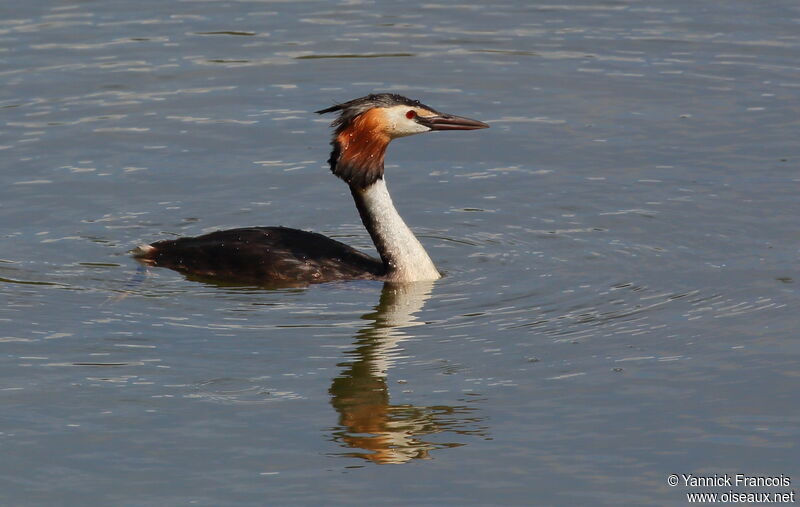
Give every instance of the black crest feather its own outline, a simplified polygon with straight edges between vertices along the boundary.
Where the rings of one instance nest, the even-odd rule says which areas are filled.
[[[404,105],[412,107],[421,107],[436,112],[434,109],[421,103],[419,100],[413,100],[398,94],[383,93],[379,94],[372,94],[332,106],[315,112],[318,114],[323,114],[340,111],[339,116],[332,122],[331,126],[336,128],[336,133],[339,133],[357,117],[367,111],[377,107],[391,107],[399,105]]]

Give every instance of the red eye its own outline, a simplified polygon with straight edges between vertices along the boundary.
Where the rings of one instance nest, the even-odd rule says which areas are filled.
[[[405,114],[406,118],[410,119],[414,119],[417,115],[417,114],[414,110],[410,110]]]

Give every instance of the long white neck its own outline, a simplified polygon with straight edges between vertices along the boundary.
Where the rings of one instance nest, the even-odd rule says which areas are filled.
[[[423,247],[395,209],[384,180],[380,178],[363,190],[351,185],[351,191],[363,222],[370,234],[387,270],[386,277],[388,281],[403,282],[438,280],[441,276]]]

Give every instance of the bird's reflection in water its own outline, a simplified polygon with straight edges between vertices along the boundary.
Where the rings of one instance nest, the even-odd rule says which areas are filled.
[[[459,434],[484,434],[483,429],[478,427],[480,419],[475,417],[473,408],[465,406],[435,406],[391,405],[388,374],[393,362],[402,352],[398,344],[409,337],[406,329],[423,324],[415,316],[430,296],[433,282],[418,282],[406,284],[385,284],[378,304],[373,312],[362,316],[370,323],[356,333],[354,347],[348,354],[352,359],[339,365],[345,368],[333,381],[330,389],[331,403],[339,415],[339,425],[333,432],[333,438],[343,446],[354,450],[343,455],[362,458],[378,464],[400,464],[416,459],[429,459],[430,451],[441,448],[460,446],[464,443],[435,443],[424,440],[423,436],[445,432]]]

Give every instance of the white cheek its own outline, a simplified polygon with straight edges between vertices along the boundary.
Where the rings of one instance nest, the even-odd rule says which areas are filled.
[[[409,119],[405,116],[408,110],[405,106],[388,110],[388,134],[393,138],[403,137],[430,131],[430,128],[420,124],[413,120]]]
[[[403,137],[426,132],[430,131],[431,129],[412,120],[407,120],[401,124],[395,125],[393,129],[392,136],[395,137]]]

